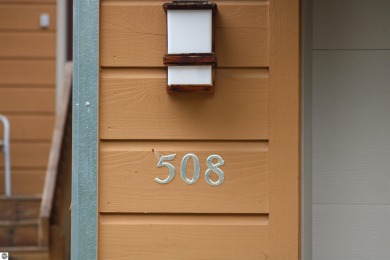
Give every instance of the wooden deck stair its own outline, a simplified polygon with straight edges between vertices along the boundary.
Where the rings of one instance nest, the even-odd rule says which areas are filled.
[[[39,228],[38,220],[40,209],[41,199],[41,195],[15,195],[11,197],[0,196],[0,252],[9,252],[11,260],[38,259],[42,260],[49,259],[49,247],[39,246],[38,234]]]
[[[55,124],[43,191],[42,195],[12,195],[10,198],[0,194],[0,252],[9,252],[10,260],[27,260],[70,259],[70,213],[69,208],[71,200],[71,152],[72,130],[71,95],[72,63],[68,62],[65,68],[65,76],[63,84],[62,102],[59,106],[58,113]]]

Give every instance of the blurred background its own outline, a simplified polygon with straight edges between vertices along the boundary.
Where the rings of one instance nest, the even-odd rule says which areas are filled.
[[[0,0],[0,201],[0,252],[9,252],[11,259],[70,259],[70,221],[71,133],[71,110],[69,101],[71,92],[72,28],[72,0]]]

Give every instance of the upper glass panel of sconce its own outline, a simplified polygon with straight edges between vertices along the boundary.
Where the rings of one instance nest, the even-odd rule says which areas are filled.
[[[212,10],[167,10],[168,35],[168,54],[195,53],[212,53]]]

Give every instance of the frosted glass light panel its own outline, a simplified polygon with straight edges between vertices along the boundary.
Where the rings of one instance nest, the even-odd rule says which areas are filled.
[[[212,85],[212,66],[168,66],[168,86],[179,85]]]
[[[168,45],[168,54],[197,53],[212,53],[212,10],[168,10],[167,13]]]

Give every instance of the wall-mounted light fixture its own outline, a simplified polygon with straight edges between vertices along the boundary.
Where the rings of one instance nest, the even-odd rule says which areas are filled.
[[[168,47],[167,54],[163,57],[164,64],[167,68],[167,92],[214,92],[214,72],[217,64],[217,60],[214,51],[214,15],[217,10],[217,5],[208,1],[184,0],[175,0],[171,3],[165,3],[163,7],[167,14],[167,31]]]

